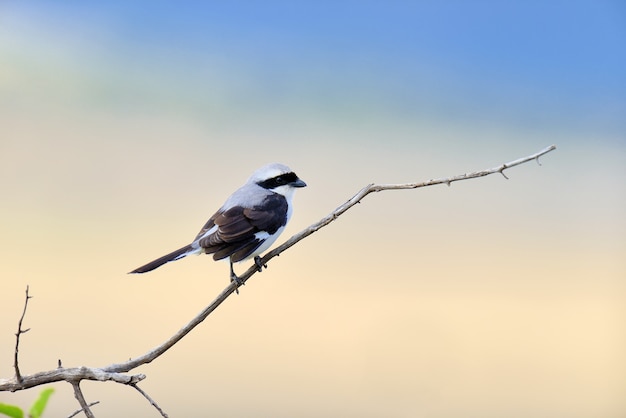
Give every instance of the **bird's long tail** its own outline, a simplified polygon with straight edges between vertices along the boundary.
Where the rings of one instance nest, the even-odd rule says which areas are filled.
[[[190,254],[194,254],[199,252],[199,248],[194,248],[190,245],[181,248],[146,264],[128,273],[131,274],[148,272],[157,268],[166,263],[180,259],[185,257]]]

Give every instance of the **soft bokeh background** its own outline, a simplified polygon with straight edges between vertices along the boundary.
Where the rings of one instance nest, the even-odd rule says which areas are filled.
[[[103,366],[142,354],[169,337],[211,301],[228,283],[227,265],[203,256],[185,259],[143,276],[128,276],[126,272],[188,242],[216,207],[260,165],[276,160],[290,165],[310,186],[296,193],[296,211],[284,239],[330,212],[368,182],[415,182],[491,167],[557,143],[558,151],[508,172],[508,181],[497,175],[435,188],[374,194],[337,221],[286,252],[162,358],[137,370],[149,376],[141,385],[173,417],[196,416],[245,417],[626,417],[626,7],[622,1],[258,2],[42,2],[6,0],[0,3],[0,144],[1,236],[0,377],[11,378],[14,335],[27,283],[32,293],[20,353],[23,374],[52,369],[60,358],[65,366]],[[83,383],[85,393],[98,417],[153,417],[159,414],[134,390],[115,384]],[[58,383],[47,416],[62,418],[78,408],[69,384]],[[0,401],[29,406],[40,389],[0,394]]]

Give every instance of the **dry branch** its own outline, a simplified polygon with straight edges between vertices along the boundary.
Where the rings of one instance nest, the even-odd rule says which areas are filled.
[[[111,381],[132,386],[151,402],[162,416],[167,416],[146,393],[137,387],[137,383],[146,377],[142,374],[130,375],[124,374],[144,364],[150,363],[164,353],[204,320],[227,298],[259,270],[255,264],[239,277],[241,285],[233,281],[217,296],[215,300],[169,339],[157,347],[138,357],[122,363],[113,364],[99,368],[80,367],[76,368],[59,368],[26,376],[20,376],[17,360],[17,354],[19,342],[19,335],[27,331],[20,329],[29,297],[27,287],[27,297],[23,313],[18,326],[17,341],[15,355],[15,364],[16,376],[11,379],[0,379],[0,391],[16,391],[59,381],[65,381],[72,384],[83,411],[89,416],[93,416],[77,384],[82,380]],[[534,160],[538,162],[539,157],[555,150],[556,146],[552,145],[534,154],[485,170],[468,173],[446,178],[434,179],[417,183],[367,185],[328,215],[290,238],[285,242],[261,258],[260,262],[265,265],[272,259],[305,238],[332,222],[371,193],[392,190],[414,189],[434,185],[445,184],[449,185],[453,182],[481,177],[497,173],[501,174],[506,178],[503,171],[516,166]]]
[[[28,301],[33,297],[29,295],[29,286],[27,285],[25,293],[25,299],[23,311],[20,318],[18,322],[18,329],[15,335],[16,337],[16,341],[14,353],[14,361],[15,377],[18,382],[22,382],[22,377],[20,372],[19,365],[18,356],[19,352],[20,336],[25,333],[29,331],[29,329],[22,329],[22,325],[27,309],[28,305]]]

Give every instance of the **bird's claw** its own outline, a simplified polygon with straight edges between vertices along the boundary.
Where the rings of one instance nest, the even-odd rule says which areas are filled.
[[[230,278],[231,283],[234,282],[235,282],[236,286],[235,291],[238,295],[239,293],[238,287],[245,285],[245,282],[238,277],[238,276],[233,273]]]
[[[262,263],[261,260],[262,259],[258,256],[255,256],[254,259],[255,264],[258,272],[261,272],[263,267],[267,268],[267,265]]]
[[[231,271],[230,279],[231,283],[235,282],[236,286],[235,291],[238,295],[239,293],[238,288],[241,286],[245,285],[245,282],[238,277],[235,273],[234,271],[232,261],[230,265]],[[261,272],[263,267],[267,268],[267,265],[262,263],[261,261],[261,257],[257,256],[254,257],[254,262],[258,272]]]
[[[239,286],[243,286],[246,283],[238,277],[233,269],[233,265],[231,263],[230,268],[230,283],[235,282],[236,286],[235,291],[238,295],[239,293]]]

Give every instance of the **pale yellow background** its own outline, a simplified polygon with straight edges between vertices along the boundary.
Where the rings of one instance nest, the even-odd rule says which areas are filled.
[[[236,75],[174,67],[181,75],[160,67],[157,53],[153,72],[114,69],[114,51],[93,51],[68,29],[49,42],[34,22],[5,28],[0,51],[0,91],[4,96],[0,116],[1,241],[0,378],[11,378],[14,336],[27,284],[32,295],[20,351],[21,372],[28,374],[56,367],[59,358],[65,366],[103,366],[142,354],[165,340],[207,305],[228,284],[228,265],[203,256],[188,258],[139,277],[125,272],[189,242],[211,213],[260,165],[277,160],[290,165],[309,186],[296,194],[294,216],[281,241],[327,214],[368,183],[423,181],[491,167],[556,144],[559,148],[541,159],[508,171],[509,181],[498,175],[433,188],[372,194],[334,223],[285,252],[167,354],[134,372],[149,376],[141,385],[172,417],[619,417],[626,412],[626,149],[623,135],[616,132],[572,129],[565,123],[546,127],[448,117],[444,109],[438,114],[400,113],[366,93],[356,102],[340,97],[318,97],[313,105],[293,94],[279,103],[245,102],[245,92],[231,97],[229,86],[240,87]],[[98,417],[159,416],[136,391],[118,384],[84,382],[84,392]],[[57,383],[46,417],[66,416],[78,407],[69,384]],[[29,406],[39,389],[0,395],[0,402]],[[189,85],[216,86],[223,97],[197,98]]]

